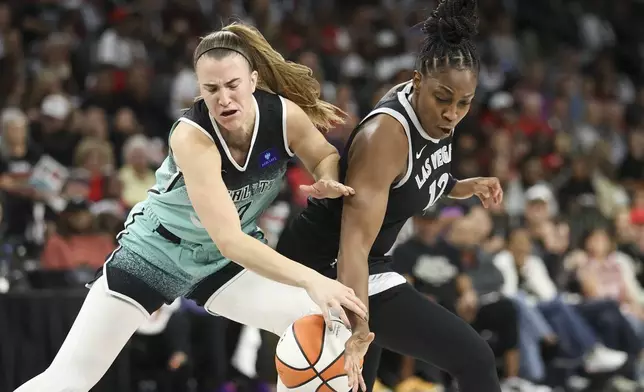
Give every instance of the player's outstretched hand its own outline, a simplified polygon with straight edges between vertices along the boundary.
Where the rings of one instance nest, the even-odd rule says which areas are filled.
[[[363,320],[368,321],[368,309],[362,301],[357,297],[352,289],[335,280],[325,277],[319,273],[317,278],[309,282],[305,288],[308,294],[311,298],[320,308],[328,328],[332,329],[332,316],[340,318],[347,328],[351,329],[351,325],[343,307],[354,313]]]
[[[348,385],[351,389],[352,392],[357,392],[359,389],[365,392],[367,391],[366,385],[362,373],[362,363],[369,346],[376,336],[366,328],[363,330],[355,330],[352,335],[345,344],[345,365],[344,369],[348,377]]]
[[[484,207],[488,208],[492,205],[497,205],[501,203],[503,199],[503,191],[498,178],[494,177],[483,177],[479,178],[473,179],[473,194],[477,196],[481,201]]]
[[[354,189],[334,180],[322,179],[311,185],[300,185],[300,190],[310,196],[317,199],[330,198],[338,198],[344,196],[349,196],[355,194],[355,190]]]

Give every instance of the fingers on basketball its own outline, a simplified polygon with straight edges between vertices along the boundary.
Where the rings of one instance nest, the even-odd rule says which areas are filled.
[[[322,315],[310,315],[302,318],[293,323],[282,336],[277,346],[275,359],[277,371],[281,382],[290,391],[303,392],[307,391],[326,392],[346,392],[349,382],[345,366],[344,345],[352,333],[335,318],[332,322],[334,326],[332,332],[325,328],[325,321]],[[354,372],[354,377],[359,377]],[[358,368],[363,365],[359,363]]]

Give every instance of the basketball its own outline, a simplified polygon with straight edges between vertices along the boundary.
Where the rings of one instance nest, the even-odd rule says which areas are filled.
[[[345,344],[351,335],[351,331],[338,319],[333,319],[333,330],[327,329],[322,315],[308,315],[297,320],[287,328],[281,337],[276,349],[275,361],[279,378],[286,388],[293,391],[340,392],[345,392],[349,390],[347,377],[344,371],[344,352]]]

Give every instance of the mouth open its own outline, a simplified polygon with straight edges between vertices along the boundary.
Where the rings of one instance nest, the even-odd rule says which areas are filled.
[[[221,115],[225,118],[228,117],[229,117],[237,113],[239,111],[232,109],[234,110],[229,110],[223,111]]]
[[[453,129],[452,127],[438,127],[441,131],[443,134],[448,135],[452,133]]]

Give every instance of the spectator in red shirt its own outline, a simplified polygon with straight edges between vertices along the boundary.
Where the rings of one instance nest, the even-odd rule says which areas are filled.
[[[81,199],[72,199],[58,218],[56,232],[47,239],[41,258],[43,269],[73,269],[84,266],[88,266],[95,269],[100,267],[105,262],[105,256],[113,250],[113,241],[109,235],[96,232],[95,227],[95,219],[89,210],[89,203]]]

